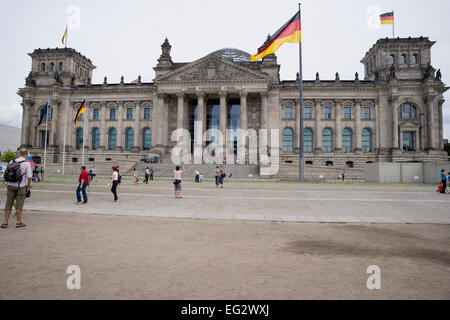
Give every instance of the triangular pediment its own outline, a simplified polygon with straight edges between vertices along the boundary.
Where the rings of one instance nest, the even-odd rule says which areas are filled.
[[[223,82],[232,81],[266,81],[270,80],[269,75],[252,69],[236,63],[222,59],[213,55],[209,55],[198,60],[164,74],[156,78],[154,82],[185,82],[183,81],[198,82],[223,81]]]

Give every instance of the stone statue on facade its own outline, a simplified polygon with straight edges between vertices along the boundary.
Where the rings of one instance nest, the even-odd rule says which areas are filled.
[[[389,80],[392,80],[397,79],[396,76],[396,68],[394,64],[392,64],[389,71]]]
[[[335,77],[335,81],[340,81],[340,77],[338,72],[336,72]]]
[[[26,86],[31,87],[36,87],[36,82],[33,78],[32,76],[32,72],[30,72],[26,79]]]
[[[58,72],[57,71],[54,75],[55,83],[58,85],[63,85],[63,82]]]
[[[315,81],[320,81],[320,77],[319,72],[316,72],[316,76]]]
[[[357,71],[355,74],[355,81],[359,81],[359,75]]]
[[[436,73],[435,80],[441,80],[442,75],[440,69],[438,69]]]

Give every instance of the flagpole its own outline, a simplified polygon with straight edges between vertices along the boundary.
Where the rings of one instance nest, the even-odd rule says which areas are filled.
[[[47,105],[46,116],[46,127],[45,132],[44,149],[44,172],[46,172],[46,160],[47,146],[48,128],[48,99],[46,105]]]
[[[66,174],[65,173],[65,158],[66,140],[66,136],[67,118],[67,110],[65,110],[64,126],[63,143],[63,153],[62,170],[62,175]]]
[[[85,146],[85,139],[86,117],[87,102],[85,100],[85,112],[83,114],[83,137],[82,154],[82,165],[84,165]]]
[[[393,40],[395,37],[395,26],[394,28],[395,24],[395,19],[394,10],[392,10],[393,20],[392,26],[393,36]]]
[[[302,61],[302,42],[300,37],[299,46],[299,104],[300,108],[299,117],[300,126],[299,131],[299,144],[300,148],[299,153],[299,179],[300,181],[304,180],[304,159],[303,136],[304,125],[303,120],[303,84]],[[299,18],[301,24],[301,5],[299,2]]]

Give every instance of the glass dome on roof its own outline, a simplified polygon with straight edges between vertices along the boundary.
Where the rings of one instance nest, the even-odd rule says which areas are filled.
[[[250,54],[241,50],[234,48],[224,48],[210,53],[223,59],[226,59],[231,60],[236,63],[249,63],[251,62],[250,58]]]

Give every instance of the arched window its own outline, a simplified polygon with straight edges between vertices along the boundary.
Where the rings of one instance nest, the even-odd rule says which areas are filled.
[[[63,62],[59,62],[59,67],[58,68],[59,72],[62,72],[63,70]]]
[[[115,128],[111,128],[109,131],[108,138],[108,149],[110,150],[114,150],[116,149],[117,141],[117,132]]]
[[[54,72],[55,70],[55,65],[52,61],[50,64],[50,72]]]
[[[398,107],[398,118],[401,119],[413,119],[417,118],[417,108],[409,103],[405,103]]]
[[[412,59],[412,64],[418,64],[418,55],[417,54],[413,54]]]
[[[126,129],[125,138],[125,149],[130,150],[134,147],[134,129],[132,128],[128,128]]]
[[[41,65],[41,72],[45,72],[46,70],[46,65],[47,64],[43,63]]]
[[[304,152],[312,152],[313,150],[313,133],[311,129],[307,128],[305,128],[304,131],[303,140],[303,144]]]
[[[389,58],[389,64],[395,64],[395,55],[393,54],[391,54]]]
[[[285,128],[283,132],[283,152],[293,152],[293,133],[292,129],[289,128]]]
[[[76,135],[76,149],[82,149],[83,145],[83,143],[84,133],[83,128],[77,128]]]
[[[151,148],[152,144],[152,129],[150,128],[145,128],[143,132],[143,140],[142,145],[144,150],[148,150]]]
[[[327,128],[325,128],[322,133],[322,148],[323,152],[332,152],[333,146],[332,142],[333,136],[331,129]]]
[[[92,132],[92,149],[94,150],[98,149],[98,148],[100,144],[100,132],[99,128],[94,128]]]
[[[372,134],[371,129],[365,128],[362,131],[362,151],[365,152],[372,152]]]
[[[351,129],[347,128],[344,128],[342,134],[342,146],[343,152],[352,152],[352,133]]]
[[[407,63],[406,56],[407,55],[403,54],[401,56],[401,64],[406,64]]]

